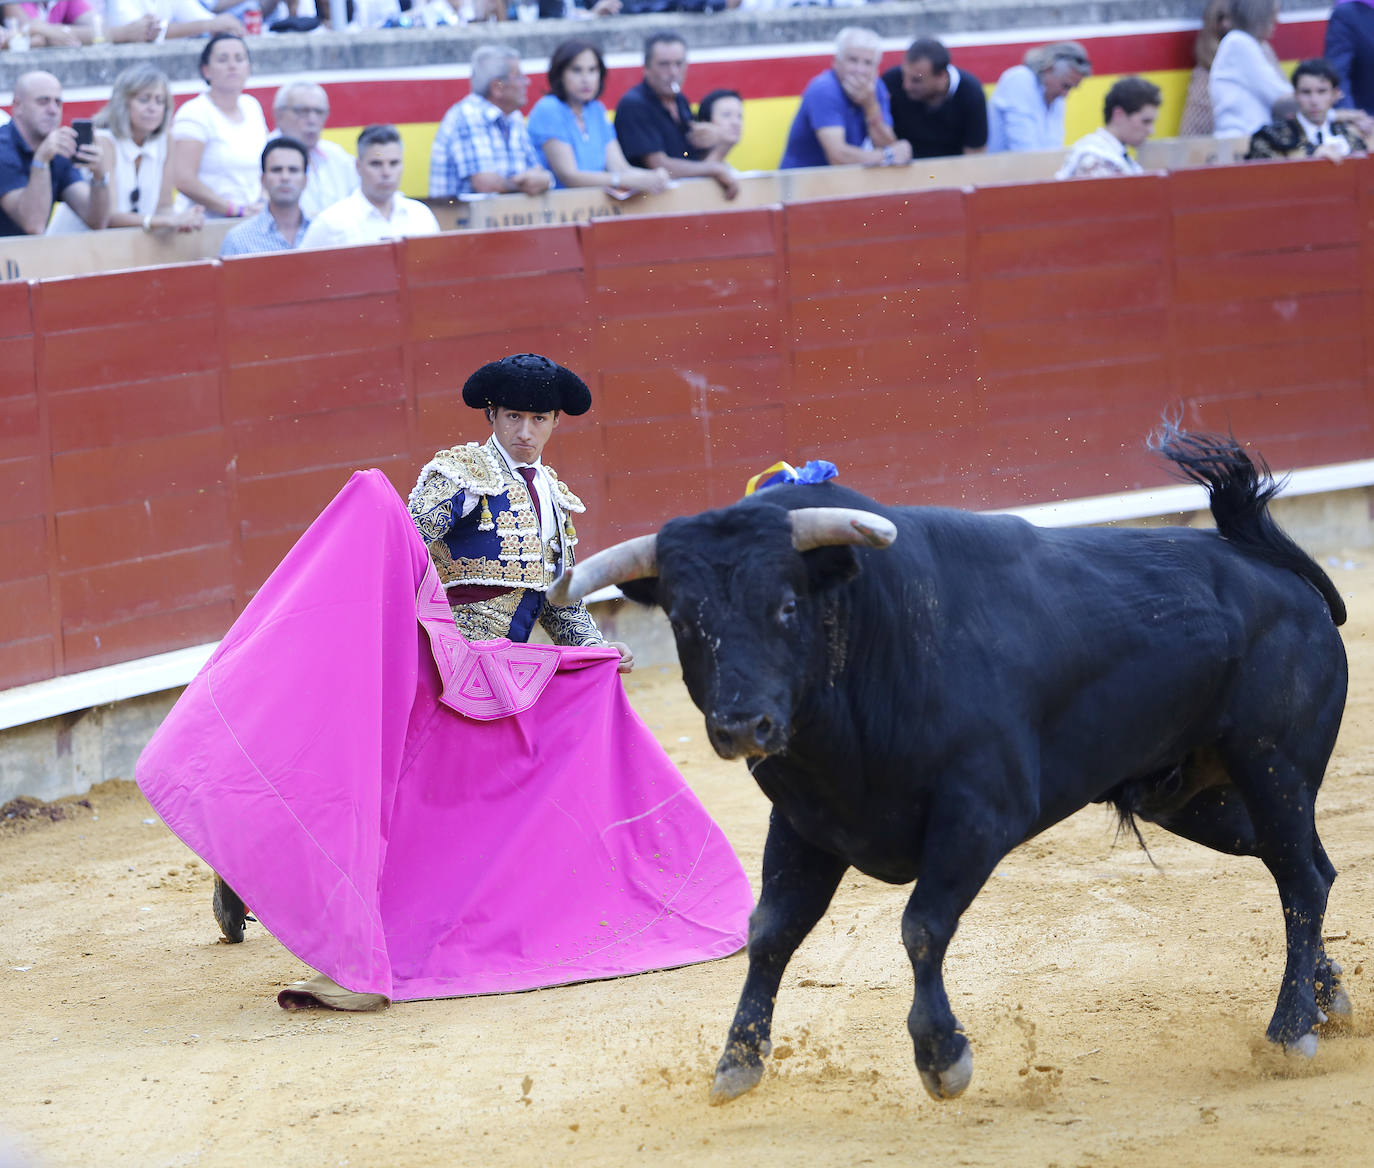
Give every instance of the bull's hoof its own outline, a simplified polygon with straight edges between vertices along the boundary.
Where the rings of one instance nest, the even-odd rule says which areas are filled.
[[[1337,986],[1325,1008],[1323,1023],[1319,1029],[1323,1035],[1337,1034],[1349,1029],[1353,1020],[1353,1007],[1348,994],[1343,986]]]
[[[921,1070],[919,1072],[924,1086],[930,1096],[937,1101],[944,1101],[955,1098],[964,1092],[971,1080],[973,1068],[972,1049],[966,1045],[960,1056],[951,1066],[940,1072]]]
[[[215,918],[227,943],[240,943],[244,940],[247,911],[243,902],[230,886],[216,873],[214,880],[214,888],[212,906]]]
[[[750,1061],[725,1064],[723,1059],[717,1069],[710,1092],[709,1101],[711,1105],[719,1105],[730,1101],[754,1088],[761,1080],[763,1073],[763,1065],[761,1060],[756,1057]]]
[[[1319,1044],[1318,1036],[1314,1033],[1309,1033],[1292,1043],[1285,1042],[1282,1047],[1287,1054],[1298,1056],[1308,1059],[1314,1058],[1317,1052]]]

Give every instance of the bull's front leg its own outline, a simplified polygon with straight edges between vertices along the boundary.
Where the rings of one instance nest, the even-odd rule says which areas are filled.
[[[844,860],[809,844],[796,834],[784,816],[774,807],[764,850],[761,894],[750,919],[747,976],[723,1053],[716,1068],[710,1097],[712,1104],[724,1103],[755,1087],[763,1074],[762,1058],[771,1052],[771,1021],[781,977],[793,953],[825,912],[848,866]]]
[[[932,816],[916,886],[902,917],[902,938],[913,968],[915,988],[907,1026],[913,1042],[915,1061],[924,1086],[933,1099],[943,1101],[960,1095],[971,1081],[973,1061],[969,1044],[950,1005],[943,980],[943,961],[961,915],[1003,857],[1022,837],[983,808],[968,805]]]

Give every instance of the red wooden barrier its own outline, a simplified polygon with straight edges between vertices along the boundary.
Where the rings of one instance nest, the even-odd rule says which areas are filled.
[[[591,508],[580,528],[586,550],[737,497],[748,475],[780,459],[832,458],[846,482],[889,500],[985,507],[1119,491],[1166,481],[1141,441],[1165,409],[1183,402],[1189,425],[1233,430],[1281,469],[1374,456],[1369,404],[1374,355],[1365,339],[1374,308],[1374,161],[1226,167],[1135,179],[954,190],[841,199],[716,215],[602,220],[589,225],[441,236],[338,252],[286,254],[0,287],[0,687],[216,639],[297,536],[355,468],[380,465],[404,494],[433,449],[484,435],[481,416],[461,405],[456,392],[473,367],[510,351],[541,350],[585,374],[596,398],[591,415],[563,420],[549,457]]]

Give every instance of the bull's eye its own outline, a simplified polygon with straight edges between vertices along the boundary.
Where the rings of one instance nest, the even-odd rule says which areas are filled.
[[[795,597],[790,596],[783,600],[778,610],[778,619],[781,621],[788,621],[795,613],[797,609],[797,601]]]

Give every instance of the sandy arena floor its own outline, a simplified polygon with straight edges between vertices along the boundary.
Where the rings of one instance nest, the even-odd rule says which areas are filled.
[[[41,1166],[251,1165],[257,1168],[383,1165],[828,1164],[1273,1166],[1369,1164],[1374,1125],[1374,654],[1374,564],[1331,568],[1350,605],[1351,694],[1342,737],[1319,803],[1318,826],[1339,873],[1325,926],[1330,952],[1343,964],[1356,1018],[1351,1034],[1326,1040],[1311,1064],[1281,1057],[1263,1041],[1283,962],[1278,895],[1259,862],[1226,858],[1146,828],[1157,869],[1116,832],[1107,809],[1092,807],[1010,855],[966,916],[946,963],[951,997],[974,1045],[975,1080],[964,1098],[939,1106],[921,1090],[904,1025],[912,979],[898,933],[904,891],[852,876],[789,969],[778,1005],[774,1057],[759,1089],[722,1109],[706,1106],[707,1085],[745,972],[743,955],[683,970],[519,995],[398,1005],[375,1016],[282,1012],[274,994],[306,969],[255,925],[242,946],[221,945],[210,911],[210,873],[157,821],[127,776],[112,777],[64,819],[37,818],[0,824],[0,1126]],[[717,761],[674,670],[646,670],[630,679],[634,701],[758,879],[767,806],[741,765]]]

